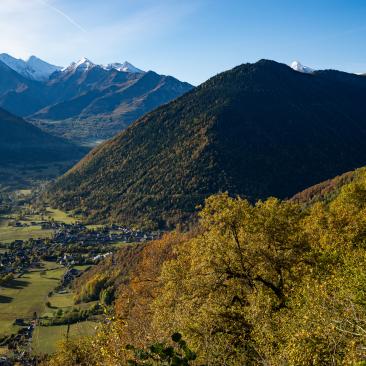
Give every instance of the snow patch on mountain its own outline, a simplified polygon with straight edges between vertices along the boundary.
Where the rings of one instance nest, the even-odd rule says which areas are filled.
[[[295,61],[291,63],[291,68],[295,70],[296,71],[303,73],[307,73],[310,74],[314,72],[315,70],[309,67],[302,65],[301,62],[297,61]]]
[[[99,67],[103,69],[108,71],[112,70],[116,70],[121,72],[132,73],[143,73],[143,71],[134,66],[130,63],[126,61],[127,62],[121,63],[112,63],[105,65],[99,65],[94,63],[85,57],[82,57],[79,61],[71,63],[68,67],[62,69],[62,72],[68,72],[68,73],[77,71],[78,72],[85,72],[95,67]]]
[[[118,71],[130,73],[141,73],[145,72],[141,70],[134,66],[130,63],[126,61],[123,63],[113,63],[106,65],[101,66],[106,70],[110,70],[114,69]]]
[[[4,63],[9,67],[24,77],[29,79],[39,81],[44,81],[49,79],[50,75],[57,71],[61,70],[61,67],[56,66],[48,63],[32,55],[28,60],[17,59],[5,53],[2,54],[0,54],[0,60]]]
[[[67,67],[62,69],[63,72],[76,72],[74,71],[83,72],[88,71],[97,65],[95,64],[85,57],[84,57],[79,60],[80,61],[74,62],[73,62]]]
[[[59,71],[70,74],[76,72],[86,72],[95,67],[100,67],[106,70],[115,70],[128,73],[144,73],[144,72],[128,62],[120,63],[111,63],[107,65],[101,65],[95,64],[85,57],[81,58],[79,61],[73,62],[68,66],[64,68],[50,64],[32,55],[28,60],[17,59],[8,54],[4,53],[0,55],[0,60],[12,69],[24,77],[32,80],[43,81],[47,81],[54,72]]]

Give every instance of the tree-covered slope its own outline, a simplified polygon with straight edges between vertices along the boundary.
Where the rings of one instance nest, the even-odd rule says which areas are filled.
[[[274,61],[262,60],[254,64],[245,64],[218,75],[182,97],[146,115],[116,137],[98,147],[50,188],[49,197],[54,205],[70,209],[78,208],[95,221],[110,220],[133,223],[148,221],[163,225],[175,222],[190,215],[206,196],[221,191],[227,191],[232,195],[242,195],[252,200],[273,195],[282,198],[288,197],[312,185],[366,164],[366,120],[363,105],[366,94],[366,78],[336,71],[322,71],[311,74],[302,74]]]
[[[354,181],[358,181],[365,173],[366,169],[365,168],[361,168],[356,170],[348,172],[322,182],[312,186],[294,195],[291,200],[308,205],[317,202],[330,202],[338,195],[340,190],[346,185]]]
[[[366,258],[366,169],[359,169],[357,179],[343,185],[328,203],[317,202],[306,207],[289,200],[283,201],[273,198],[253,204],[244,199],[229,197],[226,193],[209,197],[201,211],[197,230],[184,235],[177,231],[165,235],[159,240],[146,243],[143,247],[125,246],[114,257],[110,256],[78,279],[74,286],[79,298],[88,301],[98,298],[107,305],[114,299],[115,317],[100,326],[95,337],[73,340],[63,344],[47,365],[54,366],[73,365],[76,355],[80,364],[124,365],[128,364],[141,365],[150,361],[160,365],[169,364],[173,353],[169,340],[172,334],[182,333],[185,342],[181,344],[181,351],[192,350],[195,354],[183,363],[173,360],[172,364],[195,365],[259,366],[268,365],[304,366],[333,365],[363,365],[366,358],[366,340],[365,331],[366,315],[365,298],[366,278],[365,274]],[[143,349],[139,352],[128,344]]]
[[[24,120],[9,113],[0,108],[0,162],[15,164],[64,161],[80,159],[88,151],[65,140],[50,135],[42,131]]]

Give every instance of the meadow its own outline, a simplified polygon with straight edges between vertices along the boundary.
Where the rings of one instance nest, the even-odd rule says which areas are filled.
[[[72,224],[76,222],[77,220],[76,218],[65,212],[58,209],[54,209],[49,207],[47,207],[46,211],[46,215],[49,219],[53,219],[53,220],[58,222],[62,222],[66,224]]]
[[[28,320],[32,318],[35,312],[39,317],[52,317],[57,310],[70,311],[75,307],[74,302],[74,294],[71,292],[49,295],[59,283],[61,278],[65,272],[65,268],[56,268],[52,269],[48,269],[44,275],[39,271],[29,272],[22,276],[11,281],[8,285],[0,288],[0,312],[1,316],[0,325],[0,336],[4,336],[9,335],[18,331],[20,327],[13,324],[16,319],[20,318]],[[65,338],[67,330],[67,325],[59,326],[37,326],[33,334],[32,347],[33,351],[37,354],[46,354],[54,352],[58,343]],[[69,333],[70,338],[82,335],[91,335],[95,332],[96,322],[87,321],[71,325]],[[81,304],[77,307],[86,308],[92,306],[95,302],[87,304]],[[51,263],[46,263],[45,268],[53,266]],[[50,306],[47,306],[48,301]]]
[[[12,334],[17,328],[13,324],[16,318],[31,319],[36,311],[38,316],[45,312],[48,293],[56,287],[65,271],[63,268],[52,270],[48,270],[42,276],[40,271],[29,272],[20,277],[16,278],[8,283],[7,285],[0,288],[0,312],[1,316],[0,325],[0,336]]]
[[[67,331],[67,325],[62,325],[60,326],[51,326],[47,327],[41,326],[37,326],[35,330],[33,336],[32,347],[34,354],[51,354],[55,352],[59,343],[66,339]],[[75,338],[82,336],[87,336],[92,335],[95,333],[98,323],[90,321],[83,322],[70,325],[69,336],[70,339]]]
[[[0,216],[0,242],[5,243],[9,243],[15,240],[27,240],[31,238],[35,239],[42,238],[40,239],[51,237],[53,232],[52,230],[43,229],[39,224],[41,221],[52,220],[68,224],[73,224],[78,220],[69,214],[60,210],[47,207],[45,215],[25,215],[20,218],[15,214],[9,215],[4,215]],[[10,221],[16,221],[26,225],[23,227],[8,226]],[[26,191],[17,191],[22,193]]]
[[[6,226],[2,225],[4,226],[0,226],[0,242],[9,243],[15,240],[26,240],[32,238],[34,239],[51,237],[52,233],[52,230],[43,230],[39,225],[23,227],[18,227]]]

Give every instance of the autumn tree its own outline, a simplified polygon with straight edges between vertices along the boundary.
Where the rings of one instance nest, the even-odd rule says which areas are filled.
[[[273,348],[277,347],[276,324],[273,320],[277,315],[287,310],[289,300],[296,282],[300,280],[307,268],[305,264],[309,248],[300,226],[303,213],[297,204],[273,199],[263,202],[259,202],[253,207],[247,200],[230,198],[226,193],[208,198],[201,214],[201,222],[204,232],[185,245],[178,248],[177,260],[166,263],[163,273],[164,288],[161,296],[156,302],[155,322],[162,328],[175,328],[184,334],[206,364],[254,364],[260,359],[266,359]]]

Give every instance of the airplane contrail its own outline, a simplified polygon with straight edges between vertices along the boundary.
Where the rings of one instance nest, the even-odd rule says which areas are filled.
[[[64,12],[58,8],[52,5],[46,0],[38,0],[38,2],[39,2],[52,10],[56,12],[63,17],[70,23],[80,30],[85,33],[87,33],[86,29],[83,27],[68,15]]]

